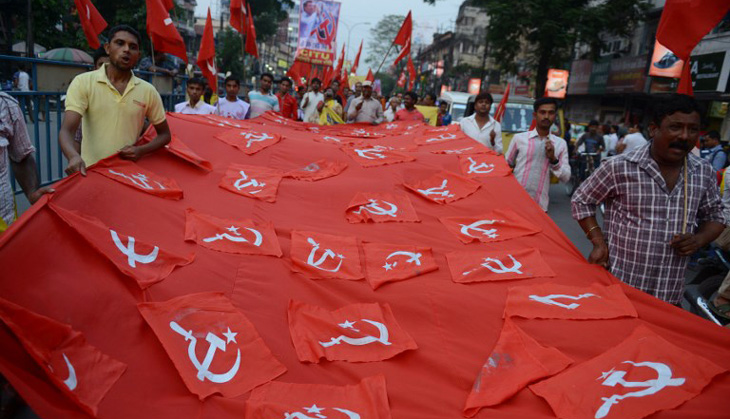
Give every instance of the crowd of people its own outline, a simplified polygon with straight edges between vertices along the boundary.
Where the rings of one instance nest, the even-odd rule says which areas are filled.
[[[474,113],[458,122],[462,132],[506,159],[517,181],[545,212],[548,208],[551,175],[563,182],[571,178],[570,156],[582,153],[607,154],[603,162],[596,161],[596,170],[582,183],[572,198],[572,214],[594,246],[588,261],[605,267],[622,281],[676,305],[681,299],[688,257],[717,238],[730,222],[730,191],[721,200],[717,174],[727,165],[727,156],[716,133],[707,133],[702,153],[697,156],[701,125],[700,110],[694,98],[676,94],[657,100],[646,139],[639,124],[626,129],[592,120],[584,134],[573,143],[551,133],[558,114],[559,104],[555,98],[539,98],[533,104],[534,129],[514,135],[504,152],[501,124],[490,115],[494,98],[484,91],[475,96]],[[67,173],[86,173],[86,167],[117,152],[122,159],[136,160],[166,145],[171,137],[160,96],[153,86],[135,76],[132,70],[140,58],[140,36],[133,28],[121,25],[110,30],[105,59],[99,61],[97,69],[77,76],[68,88],[65,113],[59,135],[60,146],[68,161]],[[427,94],[421,99],[413,91],[387,98],[378,95],[369,80],[355,84],[354,90],[335,81],[326,87],[315,77],[307,85],[294,90],[292,79],[261,74],[257,88],[240,99],[241,80],[232,75],[225,79],[225,96],[207,95],[205,81],[194,77],[187,82],[187,100],[174,106],[176,112],[191,114],[214,114],[237,119],[255,118],[271,110],[293,120],[326,124],[322,116],[342,122],[377,124],[387,121],[424,121],[424,116],[415,105],[436,106],[436,95]],[[31,203],[52,189],[39,187],[32,146],[17,101],[7,94],[0,94],[1,139],[10,145],[0,148],[10,159],[15,174]],[[0,188],[0,214],[7,225],[12,221],[12,194]],[[146,123],[154,125],[157,137],[141,146],[136,142]],[[449,125],[452,121],[445,105],[439,103],[438,124]],[[596,218],[596,207],[605,204],[605,224],[601,227]],[[0,162],[0,175],[7,173],[4,154]]]

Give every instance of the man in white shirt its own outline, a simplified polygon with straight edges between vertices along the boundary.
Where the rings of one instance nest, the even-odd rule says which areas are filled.
[[[606,147],[606,152],[607,156],[612,156],[616,154],[616,148],[618,141],[617,131],[615,126],[612,126],[608,124],[604,124],[602,128],[603,133],[604,143]]]
[[[616,146],[617,154],[625,153],[638,148],[644,145],[648,142],[642,134],[641,131],[641,125],[637,124],[633,124],[629,129],[629,133],[623,139],[621,143]]]
[[[383,121],[383,111],[380,102],[372,97],[372,82],[365,80],[362,85],[362,93],[361,97],[354,99],[351,104],[349,112],[347,112],[348,122],[363,122],[377,125]]]
[[[31,83],[29,74],[21,67],[19,67],[17,72],[14,75],[13,81],[16,89],[21,92],[27,92],[31,90]],[[33,115],[33,105],[32,100],[30,96],[24,96],[19,98],[24,104],[29,116],[31,122],[34,122]],[[41,112],[40,117],[41,121],[43,116]]]
[[[491,94],[487,92],[481,92],[476,96],[474,108],[475,113],[468,117],[462,118],[460,125],[461,130],[468,136],[498,153],[502,155],[503,149],[503,145],[501,133],[501,124],[489,115],[493,100]]]
[[[320,102],[324,102],[324,95],[320,92],[321,84],[321,80],[317,78],[313,78],[310,84],[312,90],[306,93],[303,98],[301,102],[301,108],[303,112],[303,121],[309,121],[309,120],[313,113],[317,112],[317,107]]]
[[[225,80],[226,97],[219,99],[216,105],[216,114],[222,116],[239,120],[248,119],[250,115],[250,105],[244,101],[237,97],[240,89],[240,83],[239,79],[233,76],[229,76]]]
[[[395,96],[390,98],[389,104],[388,108],[384,112],[384,117],[387,122],[391,122],[395,119],[395,114],[399,109],[400,103],[400,99]]]
[[[199,115],[214,114],[216,110],[216,107],[206,103],[201,99],[204,89],[204,85],[202,80],[198,78],[192,78],[188,80],[186,89],[189,101],[182,102],[175,105],[175,112],[185,114],[195,114]]]

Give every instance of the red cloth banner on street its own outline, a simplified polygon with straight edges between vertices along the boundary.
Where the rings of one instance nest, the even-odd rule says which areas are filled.
[[[373,303],[367,304],[353,304],[331,311],[324,308],[295,301],[290,301],[288,311],[289,327],[292,341],[301,362],[318,363],[320,359],[324,358],[330,361],[367,362],[380,361],[391,358],[405,351],[417,349],[417,345],[411,337],[397,322],[388,304]]]
[[[448,142],[460,139],[469,139],[471,138],[460,132],[446,132],[444,133],[433,133],[427,136],[421,136],[415,140],[415,143],[419,145],[428,145],[437,144],[441,143]],[[475,140],[471,139],[472,143]]]
[[[543,346],[517,326],[511,319],[505,319],[500,336],[485,363],[481,368],[466,402],[464,410],[464,417],[474,417],[482,407],[498,405],[516,394],[532,382],[554,375],[568,367],[574,361],[555,348]]]
[[[283,177],[288,177],[302,181],[317,181],[335,176],[343,172],[348,167],[347,163],[336,161],[322,159],[296,170],[292,170],[286,173]]]
[[[381,375],[365,378],[355,385],[339,386],[319,384],[300,384],[277,382],[272,382],[254,389],[246,403],[245,418],[335,419],[339,418],[346,419],[366,418],[371,419],[391,419],[386,388],[385,376]]]
[[[90,0],[74,0],[75,5],[84,34],[91,49],[98,49],[101,45],[98,37],[108,25],[107,23]]]
[[[211,162],[200,156],[183,142],[174,132],[171,136],[170,142],[164,148],[173,155],[204,170],[208,172],[212,171],[212,166]],[[156,131],[153,125],[150,125],[141,138],[138,144],[150,143],[156,136]]]
[[[283,175],[281,171],[264,167],[233,164],[227,169],[225,176],[221,180],[219,186],[234,193],[252,198],[259,199],[268,202],[275,202],[279,183],[281,182]]]
[[[464,283],[521,279],[540,277],[554,277],[555,273],[549,266],[541,255],[539,250],[531,248],[522,248],[518,249],[512,249],[465,251],[450,252],[446,255],[453,282]]]
[[[188,60],[184,41],[175,26],[168,12],[163,6],[160,0],[146,0],[147,18],[146,25],[147,33],[151,40],[155,51],[165,52],[173,55],[181,59],[187,64]]]
[[[424,198],[439,204],[447,204],[467,197],[478,190],[481,184],[475,181],[451,172],[441,171],[425,179],[404,183],[404,186],[416,194]]]
[[[430,248],[411,245],[405,245],[385,243],[364,243],[363,248],[365,255],[367,280],[374,290],[386,283],[408,279],[434,271],[438,269]]]
[[[226,143],[239,149],[248,155],[254,154],[281,141],[282,137],[278,134],[248,129],[243,130],[237,129],[233,129],[219,134],[214,137]]]
[[[202,400],[215,393],[228,397],[239,396],[262,384],[269,382],[285,372],[286,368],[275,358],[250,321],[221,293],[201,293],[185,295],[163,302],[138,303],[139,311],[161,343],[188,389]]]
[[[215,60],[215,43],[210,8],[209,6],[207,16],[196,64],[200,67],[202,74],[207,80],[209,85],[213,92],[218,92],[218,72]]]
[[[178,200],[183,198],[183,191],[174,180],[163,177],[144,169],[131,161],[114,159],[104,159],[93,166],[90,170],[118,182],[146,193],[168,199]]]
[[[341,279],[358,280],[363,278],[357,240],[355,237],[343,237],[313,232],[293,230],[291,234],[291,252],[292,270],[312,279],[333,278]]]
[[[567,419],[590,418],[601,419],[605,418],[640,419],[656,412],[675,408],[700,394],[714,377],[728,370],[690,351],[683,349],[667,341],[645,326],[639,325],[628,338],[615,347],[592,359],[567,370],[553,377],[530,386],[533,392],[547,401],[558,417]]]
[[[510,210],[496,209],[486,214],[472,216],[442,217],[438,219],[445,227],[461,241],[466,244],[477,241],[488,243],[507,240],[539,233],[541,229],[526,219],[515,212]]]
[[[112,358],[86,342],[84,335],[65,324],[33,312],[0,297],[0,318],[15,335],[23,347],[59,390],[90,415],[96,417],[99,404],[127,368],[125,364]]]
[[[606,286],[598,284],[593,284],[588,287],[578,287],[553,283],[541,283],[509,288],[507,299],[504,311],[504,317],[520,317],[532,319],[608,319],[624,317],[638,317],[636,310],[621,289],[621,285],[617,284]]]
[[[350,223],[369,222],[421,222],[408,196],[401,194],[366,192],[358,192],[353,199],[348,205],[346,212],[346,218]]]
[[[414,157],[397,152],[389,150],[388,147],[376,145],[377,146],[364,146],[342,147],[343,151],[354,160],[363,167],[375,167],[384,165],[415,161]]]
[[[269,222],[255,223],[249,219],[232,220],[220,218],[196,211],[190,207],[186,211],[185,241],[193,241],[204,247],[214,250],[227,253],[268,255],[280,257],[282,254],[273,224]]]
[[[178,255],[154,245],[137,240],[133,237],[117,231],[105,225],[97,218],[72,210],[68,210],[49,202],[48,206],[67,224],[86,240],[91,246],[108,259],[124,274],[134,279],[140,288],[144,289],[165,279],[176,267],[188,265],[194,260],[195,254],[190,254],[186,256]]]
[[[435,154],[460,155],[490,154],[495,155],[494,151],[485,146],[480,143],[473,141],[469,144],[461,141],[454,141],[456,142],[439,144],[437,147],[429,148],[428,152]]]
[[[486,155],[459,155],[459,164],[462,174],[471,177],[485,177],[506,176],[512,173],[512,169],[507,164],[505,160],[502,156]]]

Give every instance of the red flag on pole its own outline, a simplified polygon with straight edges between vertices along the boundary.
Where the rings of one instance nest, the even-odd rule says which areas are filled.
[[[405,88],[406,84],[406,69],[404,68],[399,77],[397,81],[397,86],[403,88]]]
[[[677,89],[677,93],[693,96],[693,88],[691,74],[691,68],[690,59],[687,59],[684,64],[679,82]]]
[[[409,75],[409,86],[408,90],[413,90],[413,89],[417,75],[415,67],[411,56],[409,55],[408,59],[407,68]],[[410,46],[410,41],[409,44]]]
[[[366,80],[373,82],[374,82],[374,76],[372,72],[372,69],[369,69],[366,78]]]
[[[408,42],[410,41],[412,32],[412,18],[410,10],[403,22],[401,27],[392,44],[399,45],[405,47]]]
[[[498,122],[500,122],[504,115],[509,97],[511,85],[509,82],[494,115],[494,119]]]
[[[184,41],[175,27],[169,14],[165,9],[161,0],[146,0],[147,12],[147,20],[146,24],[147,32],[151,40],[156,51],[169,53],[180,58],[186,63],[188,63],[187,54]]]
[[[167,11],[171,10],[174,6],[174,1],[172,0],[162,0],[165,10]]]
[[[245,4],[245,0],[231,0],[230,5],[230,17],[229,22],[232,27],[242,35],[246,35],[247,31],[247,13]]]
[[[345,53],[345,44],[343,43],[341,52],[335,68],[333,74],[332,80],[340,80],[340,76],[342,69],[344,61]]]
[[[687,62],[693,49],[706,34],[715,27],[730,10],[730,3],[726,0],[667,0],[663,10],[656,34],[657,41],[671,51],[681,59]]]
[[[362,40],[358,51],[353,64],[350,70],[352,73],[356,73],[356,72],[358,68],[363,45],[363,44]]]
[[[402,49],[400,53],[394,61],[393,66],[397,65],[401,60],[407,57],[410,57],[411,53],[411,44],[410,37],[406,42],[406,44]]]
[[[75,5],[78,13],[82,28],[90,47],[94,49],[100,48],[101,44],[97,36],[107,27],[107,23],[92,3],[91,0],[74,0]]]
[[[245,52],[258,58],[258,52],[256,42],[256,33],[254,25],[254,21],[251,13],[250,4],[246,3],[248,23],[246,42],[245,47]]]
[[[218,73],[215,61],[215,45],[212,22],[210,8],[208,8],[208,12],[203,34],[198,55],[197,64],[200,68],[204,77],[208,80],[209,85],[214,92],[218,92],[217,77],[217,73]]]

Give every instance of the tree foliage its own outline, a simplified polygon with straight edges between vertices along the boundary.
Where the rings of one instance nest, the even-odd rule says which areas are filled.
[[[368,53],[365,62],[372,67],[373,71],[375,72],[389,49],[398,32],[405,17],[404,15],[386,15],[373,27],[370,30],[371,38],[368,42]],[[393,62],[398,55],[395,48],[393,48],[382,68],[384,71],[392,66]]]

